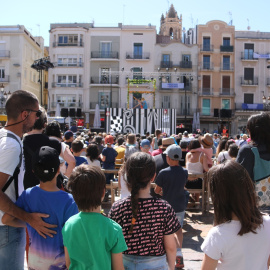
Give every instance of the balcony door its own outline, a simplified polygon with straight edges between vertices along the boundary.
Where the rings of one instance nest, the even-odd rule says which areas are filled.
[[[254,45],[255,44],[245,43],[244,48],[244,59],[253,59]]]
[[[210,37],[203,37],[203,51],[210,51]]]
[[[133,49],[134,59],[142,59],[143,53],[143,44],[141,43],[134,43]]]
[[[111,52],[111,42],[101,42],[100,45],[100,54],[101,58],[110,58]]]
[[[110,68],[101,68],[100,71],[100,83],[103,84],[109,84],[110,82]]]
[[[229,95],[230,93],[230,76],[223,76],[222,79],[222,94]]]
[[[210,75],[203,75],[202,80],[203,78],[202,83],[202,94],[205,95],[205,94],[208,95],[206,94],[210,95],[211,85],[211,79]]]

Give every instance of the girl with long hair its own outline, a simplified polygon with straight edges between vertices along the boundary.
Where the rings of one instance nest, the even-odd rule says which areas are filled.
[[[214,207],[214,226],[209,232],[201,247],[205,254],[202,265],[202,270],[211,270],[218,269],[229,270],[233,269],[242,270],[249,269],[264,270],[268,269],[270,256],[270,217],[262,215],[257,206],[257,200],[253,183],[244,167],[234,161],[226,161],[225,163],[215,166],[208,171],[208,178],[210,185],[210,192]]]
[[[176,251],[176,243],[174,233],[180,229],[180,225],[172,208],[165,200],[150,196],[150,187],[155,178],[156,167],[155,162],[152,156],[146,153],[140,152],[132,154],[127,160],[124,166],[124,171],[126,175],[127,186],[131,192],[131,196],[114,203],[109,213],[109,217],[118,223],[122,228],[125,239],[128,247],[127,251],[123,252],[123,260],[125,268],[130,269],[134,269],[135,265],[140,269],[166,269],[170,270],[175,269]]]

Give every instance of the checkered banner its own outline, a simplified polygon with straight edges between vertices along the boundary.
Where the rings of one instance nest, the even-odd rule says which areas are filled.
[[[117,133],[121,133],[122,131],[122,120],[120,116],[111,116],[111,126],[110,124],[111,130],[112,130],[116,132]]]

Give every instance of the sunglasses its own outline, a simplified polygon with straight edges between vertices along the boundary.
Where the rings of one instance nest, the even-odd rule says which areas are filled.
[[[25,111],[34,112],[36,113],[36,117],[40,117],[42,113],[42,112],[43,111],[39,110],[25,109]]]

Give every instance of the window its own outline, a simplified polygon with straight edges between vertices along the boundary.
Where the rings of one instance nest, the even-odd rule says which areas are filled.
[[[210,37],[203,37],[203,51],[210,51],[211,47],[210,46]]]
[[[244,103],[249,104],[253,104],[254,102],[254,95],[249,93],[244,93]]]
[[[228,37],[224,37],[223,40],[223,46],[230,46],[230,38]]]
[[[134,59],[142,59],[143,49],[143,44],[141,43],[134,43],[134,51],[133,49],[134,55]]]
[[[230,99],[222,99],[222,104],[221,109],[230,109]]]
[[[210,95],[211,91],[211,77],[208,75],[203,75],[202,80],[202,86],[203,84],[202,93],[204,95]]]
[[[223,70],[230,70],[230,56],[223,56]]]
[[[100,57],[103,58],[110,58],[111,56],[111,42],[100,42]]]
[[[66,107],[73,106],[74,108],[76,101],[76,95],[57,95],[56,98],[58,104],[59,102],[60,106],[64,106]]]
[[[208,55],[204,55],[203,58],[203,69],[211,70],[209,69],[211,69],[210,56]]]
[[[100,83],[103,84],[109,84],[110,82],[110,68],[101,68],[100,71]]]
[[[162,55],[161,68],[169,68],[171,67],[170,60],[170,55],[168,54],[164,54]]]
[[[254,44],[245,43],[244,46],[244,59],[253,59],[254,45]]]
[[[110,106],[110,92],[99,92],[99,105],[100,109],[104,109]]]
[[[202,102],[202,115],[210,115],[210,99],[203,99]]]
[[[182,58],[184,62],[188,62],[191,61],[191,55],[183,55]]]
[[[58,38],[58,45],[61,46],[61,45],[63,46],[68,45],[77,46],[78,44],[78,35],[59,35]]]
[[[4,79],[5,77],[5,69],[0,67],[0,79]]]
[[[222,76],[222,92],[221,94],[225,95],[229,95],[230,93],[230,76]]]
[[[58,75],[57,80],[57,86],[64,87],[73,87],[77,85],[77,76],[75,75]]]
[[[66,56],[58,55],[58,66],[77,66],[77,59],[76,55],[68,55]]]
[[[133,70],[133,79],[141,80],[142,78],[142,68],[140,67],[134,67]]]
[[[252,68],[244,68],[244,80],[253,81],[254,77],[254,69]]]

